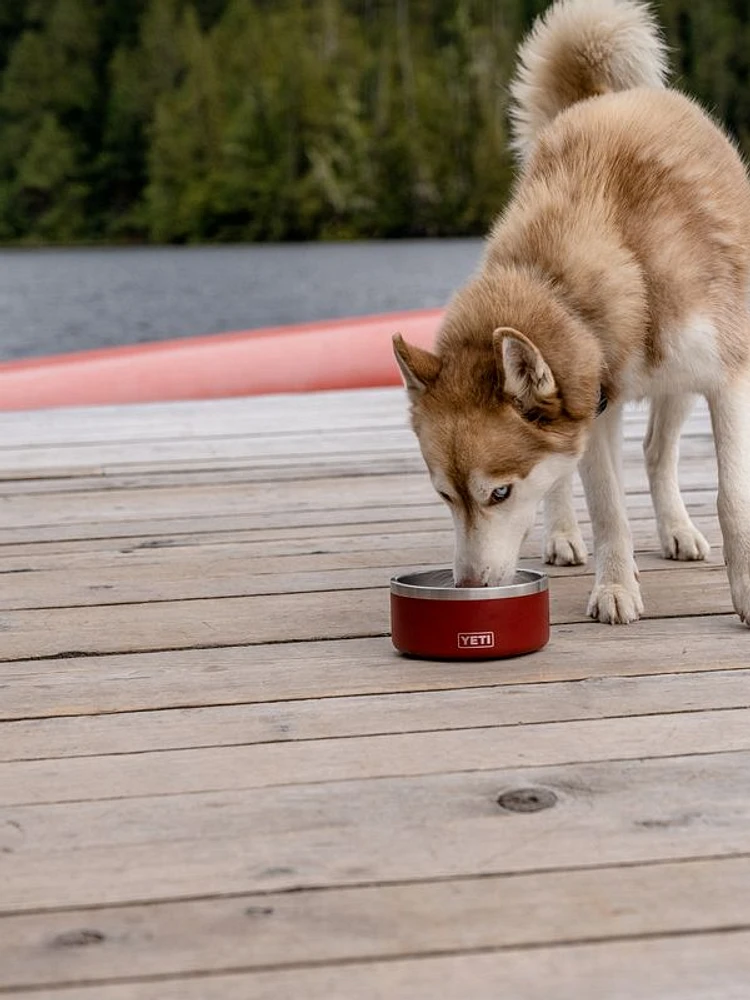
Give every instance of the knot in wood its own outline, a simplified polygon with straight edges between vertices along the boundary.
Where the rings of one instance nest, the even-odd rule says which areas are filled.
[[[527,789],[517,789],[501,794],[496,801],[503,810],[520,813],[531,813],[551,808],[557,804],[557,796],[549,789],[529,788]]]
[[[106,936],[100,931],[88,929],[80,929],[63,933],[55,937],[53,941],[53,946],[62,948],[73,947],[83,947],[103,942]]]

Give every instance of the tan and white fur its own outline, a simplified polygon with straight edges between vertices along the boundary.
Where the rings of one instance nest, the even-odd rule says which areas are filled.
[[[665,86],[665,49],[648,7],[635,0],[557,0],[520,48],[511,119],[521,169],[509,204],[490,232],[480,273],[453,297],[432,353],[394,339],[395,352],[411,399],[413,424],[435,487],[449,505],[456,531],[455,579],[458,586],[503,584],[513,578],[523,540],[544,498],[547,562],[582,564],[586,553],[573,510],[571,476],[580,468],[594,535],[595,581],[588,612],[601,622],[628,623],[644,610],[623,495],[620,420],[625,402],[648,397],[652,401],[645,456],[662,549],[667,559],[706,559],[709,545],[691,522],[679,492],[677,470],[680,429],[695,393],[708,399],[718,456],[720,521],[734,608],[750,624],[750,186],[741,158],[723,131],[689,98]],[[597,416],[602,392],[609,405]]]

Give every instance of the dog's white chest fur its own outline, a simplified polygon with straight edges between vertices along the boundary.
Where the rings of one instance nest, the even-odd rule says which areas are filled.
[[[714,323],[706,317],[694,316],[668,343],[668,347],[663,361],[656,369],[650,368],[643,357],[638,357],[624,372],[623,392],[628,401],[659,395],[709,392],[722,382],[725,377],[718,344],[717,332]]]

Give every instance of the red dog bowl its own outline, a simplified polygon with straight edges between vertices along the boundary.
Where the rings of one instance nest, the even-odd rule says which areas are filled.
[[[400,652],[422,658],[464,660],[503,658],[536,651],[549,641],[549,605],[548,582],[545,573],[520,569],[511,585],[488,588],[455,588],[451,570],[431,570],[394,577],[391,581],[391,620],[393,644]]]

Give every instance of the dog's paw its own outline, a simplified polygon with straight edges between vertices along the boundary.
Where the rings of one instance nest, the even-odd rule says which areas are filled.
[[[552,532],[545,538],[544,559],[546,564],[559,566],[570,566],[585,565],[587,558],[587,549],[579,529],[575,528],[575,530],[566,532]]]
[[[707,559],[710,553],[710,545],[700,531],[689,520],[665,526],[659,531],[663,555],[666,559],[684,561],[703,561]]]
[[[587,614],[593,619],[603,623],[612,624],[628,624],[638,620],[644,609],[639,583],[635,579],[626,585],[610,583],[596,585],[593,590],[588,605]]]

